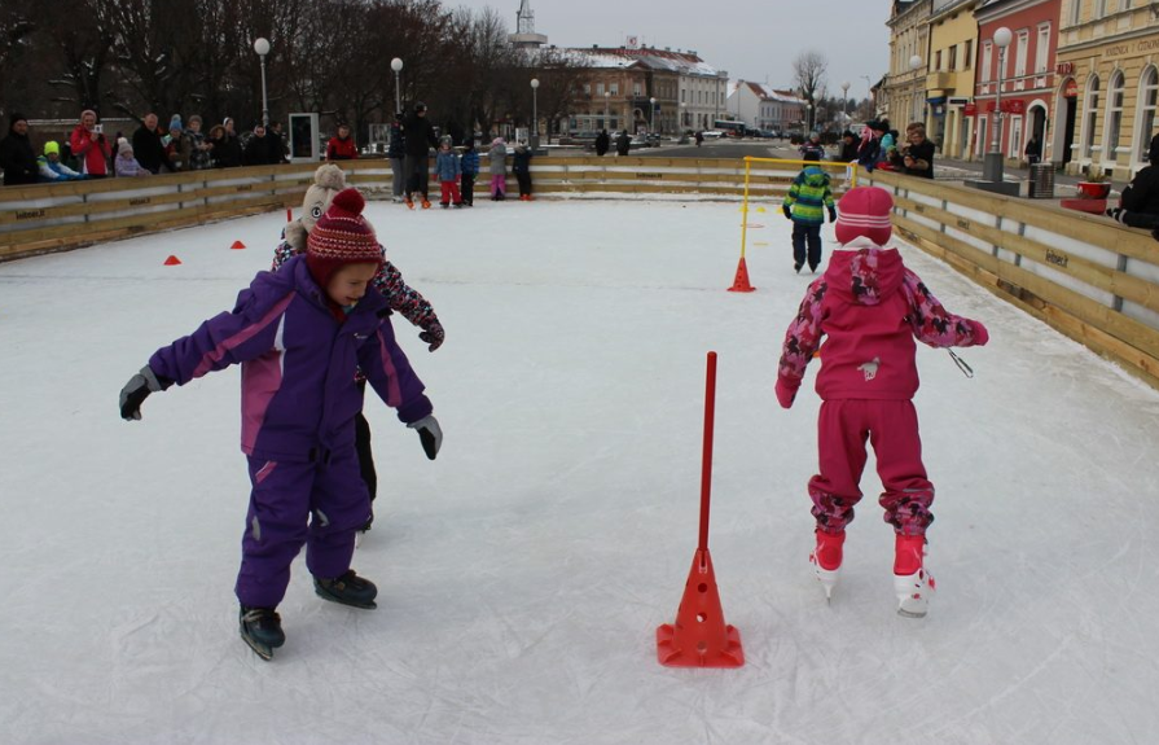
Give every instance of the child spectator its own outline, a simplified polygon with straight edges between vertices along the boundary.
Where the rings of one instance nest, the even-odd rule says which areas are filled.
[[[512,170],[518,181],[521,201],[532,201],[532,183],[530,171],[530,162],[533,157],[529,147],[524,142],[519,142],[514,150]]]
[[[210,147],[205,135],[202,131],[203,121],[199,115],[191,115],[188,120],[188,125],[184,133],[190,144],[191,152],[189,162],[191,170],[203,170],[211,167]]]
[[[37,159],[39,171],[39,182],[55,182],[84,179],[83,175],[65,165],[60,158],[60,145],[55,141],[50,141],[45,144],[43,154]]]
[[[898,249],[884,247],[891,239],[890,216],[893,204],[890,194],[879,187],[858,187],[843,195],[835,228],[840,250],[835,250],[823,276],[812,282],[786,335],[779,364],[776,395],[781,407],[790,408],[814,353],[821,349],[821,365],[815,387],[822,400],[819,418],[819,472],[808,485],[815,525],[816,547],[810,560],[828,598],[837,582],[846,529],[862,496],[859,484],[866,458],[866,439],[873,447],[884,490],[879,501],[895,534],[894,584],[901,616],[924,617],[936,585],[924,566],[925,532],[934,519],[929,509],[935,494],[922,463],[917,417],[912,398],[918,387],[914,338],[932,347],[985,345],[989,336],[982,323],[950,314],[904,264]]]
[[[326,153],[326,160],[330,161],[358,159],[359,155],[356,145],[352,137],[349,125],[344,122],[338,125],[336,135],[328,141]]]
[[[507,151],[504,139],[497,136],[493,141],[489,153],[489,157],[491,180],[491,201],[504,201],[506,189],[506,163]]]
[[[181,172],[191,170],[192,142],[184,134],[182,122],[180,115],[174,114],[169,124],[169,133],[165,141],[165,157],[172,172]]]
[[[836,216],[829,175],[817,166],[807,165],[795,178],[782,205],[782,210],[786,218],[793,221],[792,239],[795,271],[799,273],[807,259],[811,273],[815,271],[821,260],[821,239],[820,232],[827,209],[830,222],[835,222]],[[807,151],[803,160],[814,162],[820,159],[815,151]]]
[[[812,132],[807,139],[798,149],[802,160],[814,160],[806,157],[809,153],[815,153],[817,156],[815,160],[824,160],[825,154],[824,146],[821,142],[820,133]]]
[[[436,458],[442,434],[422,385],[395,339],[384,299],[368,285],[382,265],[381,250],[374,233],[360,216],[365,202],[356,190],[348,189],[338,194],[310,233],[306,256],[292,258],[279,272],[260,272],[240,295],[232,313],[222,313],[203,323],[194,333],[158,350],[120,392],[120,412],[125,420],[141,419],[140,408],[147,396],[238,363],[242,364],[242,449],[247,455],[252,488],[236,589],[241,637],[265,660],[286,641],[276,609],[287,589],[292,560],[304,544],[316,594],[323,599],[365,609],[375,608],[376,586],[350,569],[356,534],[369,515],[369,501],[354,452],[354,420],[363,403],[354,372],[361,369],[381,399],[398,410],[399,419],[417,431],[428,458]]]
[[[473,206],[473,193],[475,181],[480,169],[480,162],[479,153],[475,148],[474,137],[468,137],[464,145],[464,151],[460,159],[461,175],[461,192],[463,204],[468,207]]]
[[[135,158],[132,144],[126,138],[120,138],[118,145],[118,154],[114,161],[114,172],[117,177],[136,177],[153,175],[151,171],[142,166]]]
[[[440,183],[441,195],[440,205],[444,208],[448,208],[451,201],[457,209],[462,206],[462,199],[459,188],[459,177],[461,173],[461,167],[458,155],[451,149],[452,142],[450,137],[445,136],[440,139],[440,146],[436,158],[436,173]]]

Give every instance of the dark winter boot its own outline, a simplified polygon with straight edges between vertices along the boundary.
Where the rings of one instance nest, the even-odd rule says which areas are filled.
[[[331,601],[363,609],[372,609],[377,607],[375,601],[377,590],[376,586],[368,580],[358,577],[352,568],[336,579],[325,579],[314,576],[315,591],[318,596]]]
[[[272,659],[273,649],[280,647],[285,643],[285,635],[281,627],[280,616],[271,608],[251,608],[241,605],[239,613],[240,633],[243,639],[258,655],[267,660]]]

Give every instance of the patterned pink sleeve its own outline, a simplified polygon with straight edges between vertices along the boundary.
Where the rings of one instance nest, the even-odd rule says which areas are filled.
[[[908,318],[915,338],[931,347],[938,348],[984,345],[988,340],[988,332],[980,322],[952,314],[936,299],[916,274],[907,268],[903,278],[902,290],[911,308]]]
[[[807,366],[820,345],[822,335],[821,324],[823,317],[822,304],[828,285],[822,277],[812,283],[799,307],[797,315],[787,330],[778,367],[778,381],[794,390],[799,387]]]

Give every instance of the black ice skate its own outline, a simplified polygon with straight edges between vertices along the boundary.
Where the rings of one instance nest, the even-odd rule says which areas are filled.
[[[324,599],[362,609],[373,609],[377,607],[375,601],[377,590],[376,586],[368,580],[358,577],[353,570],[349,570],[336,579],[325,579],[315,576],[314,581],[316,594]]]
[[[271,608],[248,608],[244,605],[240,607],[239,618],[240,634],[244,641],[261,657],[266,660],[272,659],[274,649],[282,646],[285,641],[285,636],[280,623],[280,616]]]

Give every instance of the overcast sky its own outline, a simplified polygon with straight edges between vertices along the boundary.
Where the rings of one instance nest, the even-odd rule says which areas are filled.
[[[829,60],[827,79],[830,95],[840,95],[840,83],[850,82],[850,98],[868,96],[867,76],[877,82],[889,69],[889,33],[885,24],[891,3],[848,0],[665,0],[530,0],[537,32],[548,36],[549,44],[560,46],[618,46],[630,35],[651,46],[697,51],[702,59],[718,69],[727,70],[730,77],[770,83],[778,87],[789,87],[793,84],[792,61],[804,49],[820,50]],[[521,0],[443,0],[446,7],[492,8],[498,11],[513,32]]]

